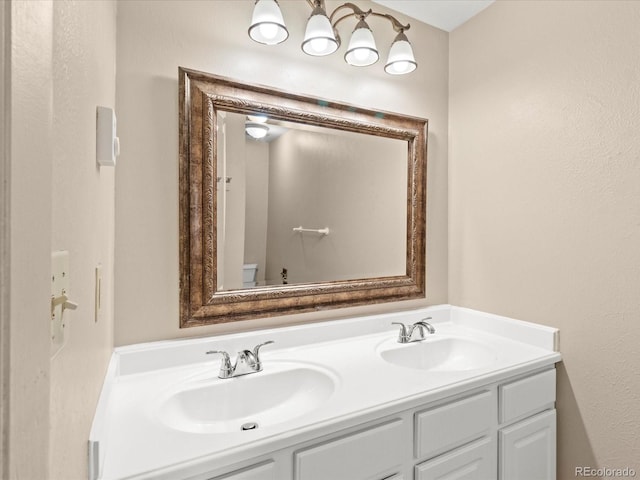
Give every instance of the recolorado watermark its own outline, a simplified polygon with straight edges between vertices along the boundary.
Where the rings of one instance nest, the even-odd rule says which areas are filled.
[[[607,467],[597,468],[581,466],[577,466],[575,469],[575,477],[590,477],[613,478],[631,478],[636,476],[636,471],[632,468],[628,467],[620,468],[613,468]]]

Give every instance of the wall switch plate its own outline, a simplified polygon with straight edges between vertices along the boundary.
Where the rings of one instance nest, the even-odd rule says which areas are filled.
[[[98,264],[95,269],[95,312],[94,319],[96,323],[100,320],[101,316],[102,290],[102,265]]]
[[[113,109],[106,107],[98,106],[96,113],[96,160],[98,165],[103,166],[116,166],[116,158],[120,152],[120,148],[119,139],[116,134],[116,117]]]
[[[51,266],[52,264],[51,285],[51,294],[52,304],[50,321],[51,341],[51,356],[54,356],[61,350],[65,343],[65,329],[64,308],[63,304],[53,305],[53,300],[67,294],[69,287],[69,251],[57,251],[52,253]]]

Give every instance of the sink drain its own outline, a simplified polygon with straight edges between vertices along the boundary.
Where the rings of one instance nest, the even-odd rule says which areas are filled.
[[[258,424],[255,422],[247,422],[241,426],[241,430],[244,431],[250,430],[254,430],[258,428]]]

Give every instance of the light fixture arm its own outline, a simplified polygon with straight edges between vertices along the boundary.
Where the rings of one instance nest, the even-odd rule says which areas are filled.
[[[354,17],[358,18],[360,20],[364,20],[368,16],[374,12],[371,9],[364,11],[355,4],[348,2],[337,7],[331,14],[329,18],[334,29],[336,29],[337,25],[343,20],[347,18]],[[350,9],[353,11],[335,20],[334,19],[338,11],[342,10],[345,9]]]
[[[369,16],[373,16],[385,18],[391,22],[394,31],[400,33],[410,29],[410,24],[403,25],[394,17],[392,15],[375,12],[371,9],[365,11],[361,9],[353,3],[348,2],[336,7],[329,17],[334,30],[340,22],[346,18],[355,17],[362,21]],[[342,16],[342,17],[335,19],[336,13],[345,8],[351,9],[352,12]],[[313,2],[310,0],[306,0],[314,7],[319,3],[324,9],[324,0],[316,0]]]
[[[395,32],[402,33],[410,29],[410,25],[409,23],[405,25],[401,24],[396,18],[389,14],[383,14],[375,12],[371,12],[371,15],[385,18],[390,21]]]

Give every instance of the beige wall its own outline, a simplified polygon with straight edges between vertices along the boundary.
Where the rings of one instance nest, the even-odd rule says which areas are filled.
[[[12,2],[10,6],[8,34],[10,56],[7,60],[9,71],[7,76],[8,100],[8,145],[9,167],[9,264],[0,267],[9,271],[8,301],[9,321],[8,330],[1,332],[10,336],[8,363],[3,365],[8,373],[8,395],[3,398],[3,409],[9,407],[2,477],[13,480],[34,480],[47,478],[49,463],[49,395],[50,379],[48,318],[50,314],[50,261],[52,146],[52,53],[51,48],[53,7],[52,2]]]
[[[95,118],[97,105],[115,106],[115,1],[76,2],[54,1],[11,1],[10,124],[10,241],[10,383],[8,448],[2,478],[25,480],[73,480],[87,478],[87,441],[93,415],[113,344],[113,257],[114,173],[112,169],[97,169],[95,163]],[[70,252],[70,297],[80,305],[76,311],[67,311],[67,344],[53,360],[49,356],[49,342],[51,251],[63,249]],[[94,267],[98,262],[104,266],[103,316],[98,325],[94,323],[93,285]]]
[[[245,217],[246,221],[244,263],[254,263],[258,265],[258,269],[256,277],[259,285],[264,284],[266,259],[267,241],[268,206],[269,182],[269,143],[257,141],[247,141],[246,148],[247,155],[246,160],[246,212]]]
[[[231,181],[228,185],[221,180],[217,191],[218,197],[218,211],[222,213],[222,219],[218,218],[218,225],[224,228],[218,228],[219,239],[224,248],[218,251],[219,258],[221,250],[224,261],[223,277],[217,277],[218,289],[226,290],[242,288],[242,267],[244,258],[246,195],[246,144],[244,127],[245,117],[240,115],[230,114],[225,114],[223,119],[219,114],[219,128],[222,127],[219,133],[218,151],[222,154],[218,156],[218,171],[221,176],[230,177]]]
[[[10,311],[9,307],[10,291],[10,276],[8,267],[11,263],[9,248],[10,234],[10,197],[9,182],[3,181],[10,176],[10,159],[9,132],[5,129],[10,123],[10,113],[8,109],[8,96],[10,92],[8,84],[8,76],[9,68],[6,64],[5,46],[9,45],[9,40],[4,37],[9,30],[10,6],[9,2],[4,2],[0,7],[0,173],[0,205],[0,478],[9,476],[7,469],[8,465],[6,446],[8,423],[9,368],[10,352]]]
[[[347,66],[339,54],[326,58],[315,58],[300,53],[301,31],[310,11],[305,1],[281,1],[286,20],[292,27],[288,42],[270,48],[251,42],[246,33],[254,1],[248,0],[200,2],[188,1],[151,2],[143,0],[120,2],[118,7],[117,98],[120,134],[123,151],[116,174],[116,320],[115,342],[119,345],[170,338],[209,334],[306,319],[334,318],[358,312],[381,311],[398,308],[398,303],[276,318],[258,323],[254,321],[179,330],[178,325],[178,138],[178,97],[177,68],[182,66],[246,81],[388,111],[394,111],[430,118],[428,182],[428,235],[427,300],[403,303],[404,307],[419,304],[447,302],[447,101],[448,33],[413,21],[410,36],[415,45],[419,68],[414,74],[398,78],[384,74],[381,64],[362,70]],[[380,32],[388,36],[380,39],[380,46],[392,43],[393,31],[381,24]],[[336,7],[339,2],[331,1],[329,7]]]
[[[87,439],[104,376],[113,346],[113,294],[115,175],[113,167],[98,167],[95,160],[96,142],[96,105],[115,108],[115,82],[116,2],[109,0],[75,1],[55,0],[53,11],[53,118],[52,223],[51,250],[68,250],[70,255],[70,297],[80,305],[76,311],[67,311],[67,344],[51,362],[50,423],[50,470],[47,478],[65,480],[87,478]],[[94,319],[95,267],[102,264],[102,287],[101,316],[97,323]]]
[[[560,327],[563,364],[559,370],[558,392],[559,428],[559,479],[575,478],[575,466],[631,467],[640,472],[640,387],[638,343],[640,336],[640,135],[640,2],[605,1],[527,2],[499,1],[450,35],[450,144],[449,201],[450,210],[449,299],[451,303]]]

